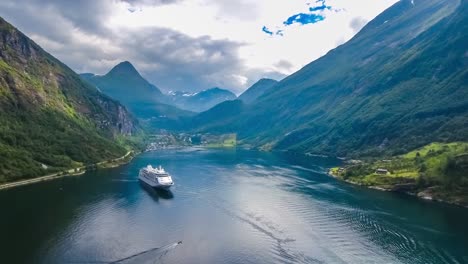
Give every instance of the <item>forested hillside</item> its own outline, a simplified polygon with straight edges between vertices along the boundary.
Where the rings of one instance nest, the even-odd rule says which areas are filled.
[[[467,2],[455,0],[404,1],[397,3],[371,21],[352,39],[278,83],[271,92],[259,98],[241,112],[224,118],[229,121],[220,125],[218,119],[213,125],[208,122],[193,129],[201,131],[226,131],[237,132],[241,142],[259,147],[343,156],[363,155],[367,156],[404,153],[432,142],[468,141],[468,97]]]
[[[126,153],[127,137],[137,132],[137,124],[122,105],[99,92],[93,87],[83,82],[80,77],[65,65],[53,57],[7,22],[0,18],[0,182],[17,180],[23,178],[33,177],[88,163],[121,156]]]

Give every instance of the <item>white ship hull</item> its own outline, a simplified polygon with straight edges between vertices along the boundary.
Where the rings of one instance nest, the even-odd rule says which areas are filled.
[[[150,187],[164,189],[168,189],[172,186],[174,185],[172,178],[169,174],[164,171],[161,166],[158,168],[154,168],[150,165],[147,166],[147,167],[140,170],[139,175],[139,180],[150,186]]]
[[[139,180],[150,186],[154,188],[166,189],[166,190],[173,186],[173,182],[172,184],[161,184],[152,180],[150,180],[145,177],[142,177],[140,174],[139,179]]]

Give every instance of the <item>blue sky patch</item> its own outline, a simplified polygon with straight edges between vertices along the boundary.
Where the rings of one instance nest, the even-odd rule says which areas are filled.
[[[311,12],[321,11],[326,9],[331,10],[331,6],[321,5],[322,6],[310,7],[309,10]]]
[[[269,35],[273,35],[273,32],[269,30],[266,26],[263,26],[262,31]]]
[[[314,24],[326,19],[324,11],[330,10],[334,10],[332,7],[326,4],[326,0],[314,0],[312,1],[307,1],[306,6],[308,7],[303,12],[295,14],[289,17],[283,22],[281,26],[274,26],[271,31],[267,26],[263,26],[262,31],[267,34],[271,36],[284,36],[285,31],[287,27],[293,24],[299,24],[303,25],[310,24]]]
[[[316,1],[316,3],[320,3],[320,5],[318,6],[311,7],[310,6],[309,11],[312,12],[322,11],[326,9],[330,10],[333,8],[330,6],[326,5],[326,1],[324,0],[320,0]]]
[[[307,24],[316,23],[324,20],[326,18],[325,17],[319,14],[313,14],[299,13],[301,14],[297,14],[290,17],[285,21],[282,23],[287,26],[290,25],[297,23],[304,25]]]
[[[280,36],[284,36],[283,31],[284,30],[278,29],[280,30],[273,31],[269,29],[265,26],[263,26],[262,31],[267,34],[271,36],[275,35]]]

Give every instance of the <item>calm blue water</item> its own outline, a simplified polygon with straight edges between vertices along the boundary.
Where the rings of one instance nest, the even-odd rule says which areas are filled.
[[[338,160],[236,150],[203,150],[187,149],[146,153],[139,156],[131,163],[120,168],[91,172],[79,177],[71,177],[17,188],[0,192],[0,226],[1,230],[0,243],[1,263],[98,263],[115,261],[147,250],[151,251],[118,263],[468,263],[468,210],[420,200],[408,196],[365,189],[339,182],[325,175],[326,168],[339,164]],[[137,180],[138,169],[148,164],[162,165],[173,175],[176,185],[171,192],[159,192],[143,187]],[[182,241],[182,245],[173,245],[178,241]],[[164,247],[158,250],[149,250],[157,247]]]

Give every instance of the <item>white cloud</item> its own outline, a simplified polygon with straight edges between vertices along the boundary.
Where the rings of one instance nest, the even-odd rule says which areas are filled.
[[[296,24],[288,27],[283,36],[270,36],[262,32],[262,27],[266,25],[270,30],[276,31],[275,25],[281,26],[288,17],[308,10],[307,1],[274,1],[268,0],[242,1],[240,5],[246,8],[236,8],[225,3],[232,1],[216,1],[202,0],[200,1],[187,1],[172,5],[143,8],[141,12],[135,13],[125,12],[125,8],[117,15],[112,18],[112,24],[118,27],[138,28],[144,26],[155,26],[168,27],[184,33],[193,37],[208,35],[216,39],[227,39],[247,44],[239,49],[239,56],[245,61],[247,66],[279,71],[285,74],[289,74],[322,55],[340,43],[349,39],[356,33],[356,27],[352,28],[352,21],[358,17],[363,21],[369,21],[389,6],[396,2],[396,0],[332,0],[326,1],[327,5],[332,6],[334,10],[325,10],[326,20],[315,24],[301,25]],[[287,60],[293,65],[287,69],[274,66],[280,60]]]

